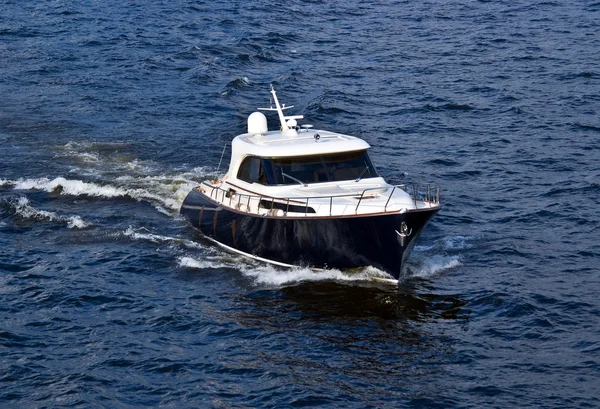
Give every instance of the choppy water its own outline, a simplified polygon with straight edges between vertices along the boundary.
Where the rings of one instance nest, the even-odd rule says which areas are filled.
[[[600,215],[600,113],[600,3],[592,1],[424,1],[261,1],[78,2],[4,0],[0,4],[0,407],[190,407],[310,407],[576,408],[600,407]],[[276,85],[280,98],[317,127],[358,135],[372,144],[372,157],[380,172],[393,182],[405,180],[440,183],[444,207],[427,228],[411,260],[410,275],[396,288],[367,281],[381,272],[369,268],[357,272],[282,270],[245,260],[204,244],[176,213],[189,187],[215,174],[223,145],[245,128],[246,115],[268,102],[268,83]]]

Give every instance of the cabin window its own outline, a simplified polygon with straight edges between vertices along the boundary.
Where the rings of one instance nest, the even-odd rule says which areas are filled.
[[[262,164],[261,158],[255,157],[246,157],[240,167],[238,173],[238,179],[251,183],[256,182],[263,184],[267,184],[267,180]]]
[[[238,173],[238,178],[248,182],[255,182],[265,185],[278,185],[307,184],[372,178],[379,176],[371,162],[366,150],[359,151],[310,156],[278,158],[268,158],[248,157],[244,159]]]

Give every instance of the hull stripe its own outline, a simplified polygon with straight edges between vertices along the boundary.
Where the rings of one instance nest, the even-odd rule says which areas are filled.
[[[208,236],[202,236],[205,238],[229,251],[242,255],[248,258],[275,265],[282,267],[290,268],[301,267],[276,261],[254,255],[247,253],[226,245]],[[314,271],[326,271],[323,269],[316,268],[312,267],[308,267]]]

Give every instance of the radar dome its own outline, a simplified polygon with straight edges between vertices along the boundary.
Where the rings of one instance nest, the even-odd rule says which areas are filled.
[[[262,134],[268,132],[267,121],[266,116],[260,112],[253,112],[248,118],[248,134]]]

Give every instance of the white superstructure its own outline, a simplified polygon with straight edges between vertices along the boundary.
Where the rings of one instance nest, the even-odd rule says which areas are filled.
[[[248,132],[235,137],[232,142],[231,159],[228,172],[219,182],[205,183],[199,187],[205,195],[222,205],[239,212],[275,217],[324,217],[357,216],[393,212],[405,212],[414,209],[439,207],[439,191],[428,186],[392,186],[378,175],[367,154],[369,144],[357,137],[321,130],[313,130],[310,125],[298,126],[297,121],[303,116],[284,116],[283,111],[288,108],[279,104],[275,91],[271,86],[275,107],[261,109],[277,111],[281,129],[274,131],[268,130],[266,117],[260,112],[253,112],[248,119]]]

